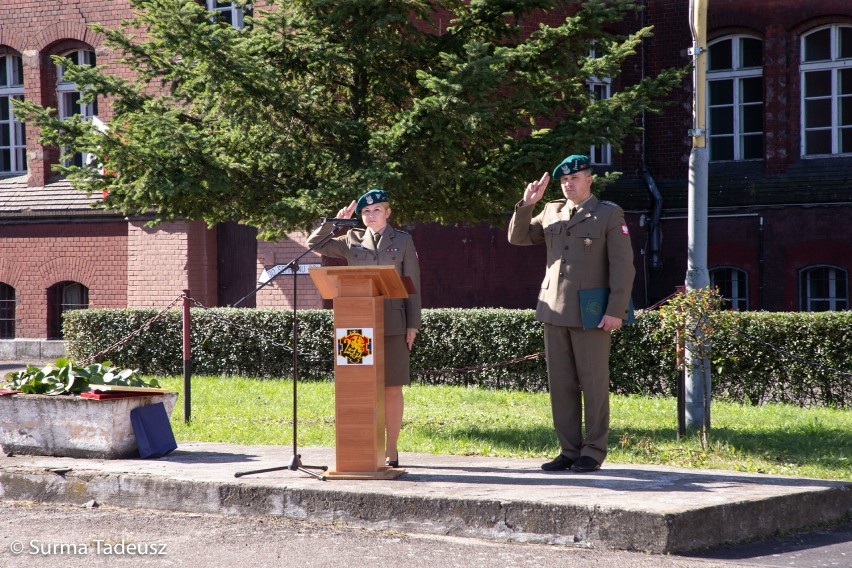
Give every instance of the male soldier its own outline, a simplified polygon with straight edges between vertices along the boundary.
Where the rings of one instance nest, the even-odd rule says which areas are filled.
[[[542,198],[551,176],[545,172],[539,181],[528,184],[509,224],[508,241],[516,245],[532,245],[545,242],[547,250],[547,265],[536,308],[536,319],[544,323],[544,338],[553,420],[562,453],[540,467],[546,471],[571,470],[588,473],[599,469],[606,456],[609,430],[609,360],[612,331],[620,328],[627,315],[634,276],[633,251],[622,209],[613,203],[600,200],[591,194],[592,176],[588,156],[570,155],[554,169],[553,178],[558,179],[565,199],[548,202],[537,216],[532,217],[534,205]],[[605,312],[596,328],[583,329],[578,291],[594,288],[609,288],[610,292]],[[585,438],[582,426],[585,411]]]

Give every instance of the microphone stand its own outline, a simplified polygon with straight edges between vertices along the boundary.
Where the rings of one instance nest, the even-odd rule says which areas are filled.
[[[292,363],[293,379],[293,454],[288,465],[240,472],[235,472],[234,477],[241,477],[247,475],[283,470],[300,471],[323,481],[327,480],[325,476],[312,470],[328,471],[328,466],[316,466],[306,465],[301,462],[301,456],[298,452],[297,439],[297,394],[298,372],[298,330],[297,307],[297,280],[299,268],[298,261],[312,251],[329,240],[334,236],[334,230],[274,274],[265,282],[236,302],[231,307],[236,307],[245,300],[256,293],[289,268],[292,272],[293,278],[293,359]],[[324,222],[333,222],[336,220],[324,219]],[[344,223],[335,223],[335,229]],[[352,225],[348,221],[345,225]]]

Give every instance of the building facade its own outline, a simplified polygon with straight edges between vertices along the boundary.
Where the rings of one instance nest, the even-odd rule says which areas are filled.
[[[15,119],[10,100],[26,98],[57,109],[62,116],[77,114],[110,119],[108,104],[82,105],[77,86],[66,81],[49,56],[60,54],[81,62],[107,66],[108,73],[127,73],[88,25],[97,22],[113,28],[130,13],[129,0],[81,0],[51,4],[33,0],[8,0],[0,5],[0,341],[0,358],[16,355],[8,343],[24,339],[61,339],[61,315],[68,309],[166,306],[187,289],[201,305],[293,308],[294,298],[299,309],[324,306],[305,269],[330,261],[310,253],[300,260],[302,274],[279,275],[255,292],[262,278],[306,252],[303,234],[275,244],[258,240],[254,229],[233,224],[210,228],[199,222],[176,222],[149,228],[144,218],[128,218],[90,207],[97,197],[84,195],[53,174],[50,167],[60,159],[58,149],[40,146],[36,134]],[[708,25],[709,269],[712,283],[720,288],[734,310],[811,311],[848,309],[848,277],[852,262],[852,7],[844,0],[813,0],[802,4],[783,0],[709,0]],[[692,108],[691,84],[687,80],[662,114],[643,117],[644,136],[627,142],[620,154],[603,144],[587,149],[566,148],[566,154],[588,151],[598,169],[624,172],[602,195],[624,206],[633,239],[637,269],[633,300],[639,308],[656,304],[684,282],[687,264],[688,160],[691,146]],[[424,307],[484,307],[533,308],[546,262],[543,247],[511,247],[506,241],[506,227],[473,223],[454,227],[426,224],[402,226],[414,236],[421,262]],[[630,25],[654,25],[654,32],[621,80],[629,82],[690,61],[685,51],[691,44],[687,0],[645,0],[645,12]],[[227,2],[202,0],[235,25],[241,25],[241,12]],[[607,97],[620,86],[603,78],[588,86],[594,96]]]

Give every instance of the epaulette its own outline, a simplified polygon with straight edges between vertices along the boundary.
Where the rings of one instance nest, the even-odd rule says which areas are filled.
[[[609,201],[604,200],[599,202],[601,203],[599,204],[609,206],[614,208],[618,208],[619,207],[616,203]]]

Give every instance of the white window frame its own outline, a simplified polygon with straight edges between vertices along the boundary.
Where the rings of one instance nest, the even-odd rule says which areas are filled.
[[[748,107],[760,106],[763,114],[766,103],[762,97],[760,103],[743,101],[743,83],[745,79],[763,78],[763,67],[743,67],[742,39],[748,39],[763,42],[761,38],[749,35],[738,34],[725,36],[708,43],[708,49],[714,45],[724,42],[731,42],[732,58],[732,69],[726,70],[712,70],[708,69],[706,73],[707,103],[706,113],[707,119],[709,152],[712,157],[712,146],[715,140],[726,138],[733,138],[733,155],[732,159],[712,160],[717,162],[724,161],[734,161],[759,160],[763,159],[763,155],[757,158],[744,158],[744,137],[755,134],[744,130],[743,110]],[[733,100],[730,104],[718,105],[712,105],[710,99],[710,87],[711,83],[721,81],[732,81]],[[731,133],[715,134],[712,120],[713,108],[732,107],[732,118]],[[761,140],[765,143],[765,136],[761,130]]]
[[[84,91],[75,83],[64,79],[64,68],[60,65],[57,69],[57,102],[59,118],[65,120],[77,114],[75,106],[79,106],[79,113],[84,120],[92,120],[97,114],[96,102],[87,103],[79,102],[79,98]],[[92,49],[79,48],[62,53],[63,57],[76,56],[78,64],[95,65],[96,61],[95,53]],[[87,164],[94,160],[95,156],[91,154],[83,153],[79,155],[82,164]],[[75,158],[62,162],[66,167],[74,164]],[[78,101],[76,105],[72,105],[69,99],[77,95]]]
[[[800,156],[805,157],[811,157],[831,155],[852,155],[852,147],[845,152],[841,151],[841,139],[842,131],[852,129],[852,116],[846,125],[841,125],[841,107],[842,99],[852,97],[852,93],[843,94],[839,93],[840,85],[839,71],[852,68],[852,58],[840,58],[840,32],[842,28],[852,29],[852,26],[835,24],[816,28],[801,36],[800,43],[800,51],[801,125]],[[830,29],[830,55],[828,60],[806,61],[805,45],[808,36]],[[831,117],[829,126],[808,127],[806,108],[808,101],[815,101],[821,99],[831,99]],[[830,94],[826,96],[812,97],[806,98],[806,75],[809,73],[830,71],[831,79]],[[830,131],[831,147],[829,154],[815,152],[807,153],[807,133],[819,131]]]
[[[240,6],[232,2],[221,2],[218,0],[205,0],[206,7],[208,11],[218,12],[227,16],[227,19],[231,21],[234,28],[243,29],[246,25],[244,20],[246,12],[250,12],[251,8],[251,4],[247,4]]]
[[[603,78],[591,77],[586,83],[593,101],[599,101],[611,98],[611,78],[607,77]],[[589,157],[591,165],[602,165],[607,166],[612,164],[612,146],[608,143],[600,143],[590,147],[589,152]],[[600,56],[593,46],[589,52],[589,57],[593,59]]]
[[[26,131],[24,123],[16,120],[12,107],[12,99],[22,100],[24,96],[23,73],[23,61],[21,55],[7,54],[0,56],[4,59],[6,64],[5,68],[6,72],[0,85],[0,104],[8,105],[8,120],[0,120],[0,128],[8,132],[9,144],[0,148],[9,151],[9,161],[8,168],[0,169],[0,175],[17,174],[25,174],[27,169],[26,156]]]
[[[813,302],[827,302],[828,309],[819,311],[839,311],[849,309],[848,282],[848,272],[841,267],[830,265],[811,265],[800,270],[799,277],[799,284],[801,288],[800,301],[800,311],[813,312]],[[811,291],[812,277],[819,270],[828,270],[828,293],[826,297],[813,295]],[[842,274],[844,278],[842,289],[838,284],[837,274]]]
[[[724,299],[728,308],[735,311],[744,311],[749,309],[748,289],[748,274],[745,270],[732,266],[725,266],[713,267],[709,272],[711,284],[714,288],[718,288],[716,279],[724,273],[725,279],[729,281],[731,285],[731,297],[725,296]]]

